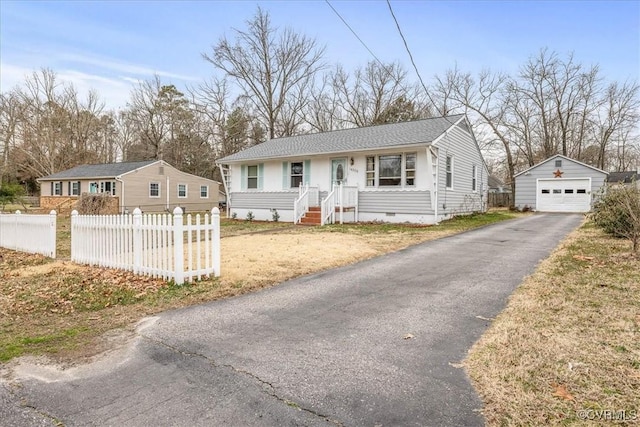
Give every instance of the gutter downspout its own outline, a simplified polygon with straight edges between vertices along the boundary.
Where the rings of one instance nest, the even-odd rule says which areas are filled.
[[[226,214],[228,218],[230,215],[230,194],[229,189],[227,183],[227,179],[225,176],[224,165],[220,163],[217,164],[217,165],[220,171],[224,189],[225,189],[226,203]]]
[[[120,208],[121,214],[125,214],[126,207],[124,203],[125,201],[125,184],[123,180],[122,181],[121,176],[116,176],[115,179],[116,181],[121,183],[121,197]]]
[[[170,189],[169,190],[170,180],[168,174],[166,177],[166,207],[167,212],[169,212],[170,200],[170,193],[169,195]]]

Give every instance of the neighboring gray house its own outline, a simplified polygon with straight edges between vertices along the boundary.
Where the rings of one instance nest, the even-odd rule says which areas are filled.
[[[496,176],[490,175],[488,179],[488,192],[491,193],[501,194],[502,193],[511,193],[511,186],[507,185],[498,178]]]
[[[229,213],[243,219],[251,212],[256,220],[271,220],[276,210],[281,221],[318,223],[333,222],[332,212],[346,210],[345,219],[351,221],[369,221],[435,223],[453,215],[485,210],[488,172],[469,123],[464,114],[420,120],[273,139],[217,161],[224,178]]]
[[[189,211],[206,211],[218,206],[219,182],[183,172],[161,160],[102,164],[82,165],[38,179],[41,187],[41,206],[50,209],[63,208],[71,209],[82,193],[94,193],[109,194],[117,203],[116,211],[124,213],[138,207],[145,212],[155,212],[172,211],[177,205]]]
[[[627,186],[633,183],[640,189],[640,165],[636,171],[610,172],[606,182],[611,185],[623,185]]]
[[[561,155],[556,155],[515,175],[516,190],[515,197],[515,205],[519,210],[527,207],[535,211],[550,212],[590,212],[594,199],[603,186],[608,174],[604,171]]]

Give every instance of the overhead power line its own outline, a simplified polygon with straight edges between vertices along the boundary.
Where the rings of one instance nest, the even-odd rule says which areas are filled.
[[[398,21],[394,13],[391,5],[389,0],[386,0],[389,10],[398,30],[410,59],[414,69],[425,92],[430,101],[435,108],[436,105],[431,97],[427,88],[423,80],[415,62],[412,54],[409,48],[408,44],[402,31]]]
[[[365,48],[375,59],[378,63],[382,65],[386,71],[386,67],[374,53],[367,45],[358,35],[355,31],[340,14],[332,5],[329,0],[325,0],[325,1],[333,11],[352,33]]]

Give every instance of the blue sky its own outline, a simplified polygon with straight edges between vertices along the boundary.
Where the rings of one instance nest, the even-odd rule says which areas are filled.
[[[108,108],[124,107],[135,82],[151,78],[154,73],[183,90],[188,85],[195,85],[213,75],[214,70],[202,57],[223,34],[232,35],[232,28],[243,28],[246,20],[252,17],[258,5],[270,12],[273,23],[281,27],[288,26],[313,38],[326,47],[326,59],[329,64],[341,63],[349,70],[374,59],[324,1],[48,1],[0,0],[0,88],[3,93],[23,81],[25,75],[42,67],[54,69],[62,80],[73,82],[80,91],[96,88]],[[584,64],[599,64],[603,75],[609,80],[640,79],[640,1],[411,1],[391,0],[392,5],[423,78],[428,82],[456,64],[461,70],[474,72],[487,68],[515,73],[521,64],[544,47],[564,55],[573,51],[577,60]],[[381,61],[400,61],[416,77],[385,1],[358,1],[330,0],[332,4]]]

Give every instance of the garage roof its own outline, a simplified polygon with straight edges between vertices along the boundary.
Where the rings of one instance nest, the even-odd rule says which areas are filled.
[[[567,157],[563,155],[557,154],[525,170],[520,172],[514,176],[514,178],[519,176],[546,163],[559,158],[565,159],[572,162],[579,164],[586,167],[603,174],[608,175],[608,173],[602,170],[574,159]]]

